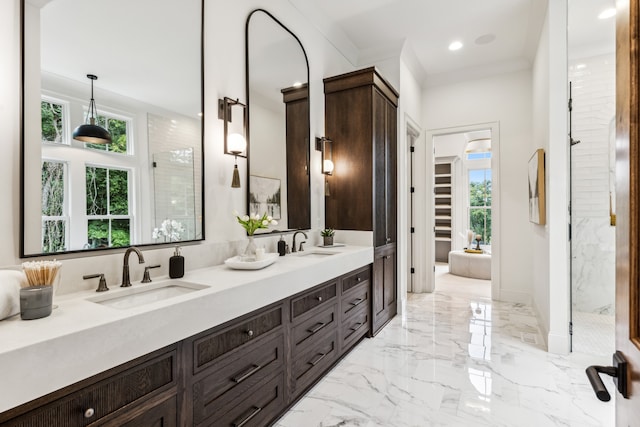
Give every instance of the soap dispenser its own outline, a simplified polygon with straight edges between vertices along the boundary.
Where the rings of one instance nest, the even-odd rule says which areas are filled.
[[[286,243],[282,235],[281,236],[281,237],[277,244],[277,245],[279,256],[285,256],[286,250]]]
[[[174,256],[170,257],[169,264],[169,277],[173,279],[178,278],[182,278],[184,275],[184,258],[181,254],[181,248],[178,246],[175,247]]]

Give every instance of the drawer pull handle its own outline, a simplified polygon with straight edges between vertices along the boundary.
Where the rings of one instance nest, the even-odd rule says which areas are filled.
[[[326,357],[328,353],[320,353],[318,358],[309,362],[307,362],[313,366],[315,366]]]
[[[362,280],[362,279],[359,275],[356,280],[358,281],[356,282],[361,282]]]
[[[239,421],[237,420],[232,422],[232,426],[237,427],[241,427],[245,425],[262,410],[262,408],[255,406],[253,406],[250,410],[250,411],[247,416],[242,416]]]
[[[254,331],[252,330],[248,330],[246,333],[248,337],[253,337],[254,335]]]
[[[320,302],[322,302],[323,299],[322,296],[318,296],[316,299]]]
[[[354,307],[362,303],[364,300],[363,298],[359,298],[357,299],[350,303],[350,304],[354,306]]]
[[[312,333],[310,334],[314,334],[316,333],[327,325],[323,322],[319,322],[315,327],[308,329],[308,332]]]
[[[243,381],[248,378],[256,372],[260,370],[263,367],[260,365],[255,365],[255,364],[250,367],[246,369],[242,372],[232,377],[232,381],[233,381],[237,384],[241,383]]]
[[[361,328],[364,324],[364,322],[360,322],[355,325],[356,326],[350,329],[354,332],[355,332]]]
[[[89,418],[93,417],[95,413],[95,410],[92,408],[87,408],[84,413],[84,417],[88,419]]]

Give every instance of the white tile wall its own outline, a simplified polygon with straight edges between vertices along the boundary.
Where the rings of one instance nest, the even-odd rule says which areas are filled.
[[[615,292],[615,228],[609,225],[609,197],[615,193],[613,182],[610,178],[615,161],[611,156],[615,153],[611,148],[615,142],[610,127],[615,115],[615,54],[597,56],[573,60],[569,63],[569,78],[572,83],[573,111],[572,123],[573,138],[582,142],[572,147],[572,216],[573,230],[572,253],[572,271],[573,307],[575,311],[613,315]]]

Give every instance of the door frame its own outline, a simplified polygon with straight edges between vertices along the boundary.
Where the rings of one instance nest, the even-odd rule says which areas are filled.
[[[487,122],[446,128],[428,129],[425,133],[425,149],[418,152],[416,147],[415,160],[417,169],[425,172],[420,182],[428,189],[433,189],[434,155],[433,137],[491,129],[492,145],[491,167],[492,171],[492,228],[491,297],[496,300],[500,299],[501,281],[501,252],[500,248],[501,228],[500,217],[501,213],[500,194],[500,133],[499,122]],[[421,268],[420,274],[424,274],[426,287],[422,292],[431,292],[435,291],[434,260],[435,250],[433,246],[435,236],[433,225],[435,224],[432,191],[417,191],[416,196],[418,208],[415,217],[416,224],[428,224],[424,234],[419,234],[416,240],[416,253],[424,254],[425,263],[416,263],[416,277],[419,278],[417,266]]]

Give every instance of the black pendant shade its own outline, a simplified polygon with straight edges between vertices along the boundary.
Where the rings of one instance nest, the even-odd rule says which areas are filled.
[[[100,126],[95,124],[95,116],[97,115],[97,111],[93,94],[93,81],[97,80],[97,76],[91,74],[86,75],[91,81],[91,97],[87,117],[89,122],[76,127],[73,132],[73,139],[84,142],[94,144],[109,144],[113,141],[111,135],[107,130]]]

